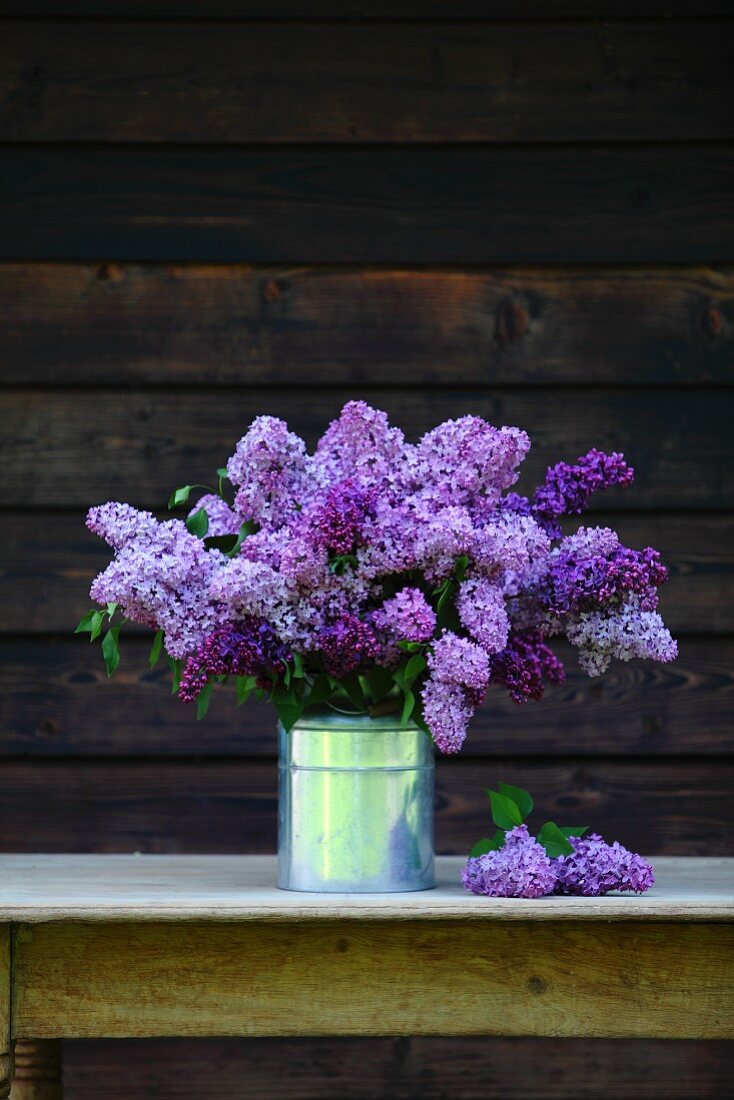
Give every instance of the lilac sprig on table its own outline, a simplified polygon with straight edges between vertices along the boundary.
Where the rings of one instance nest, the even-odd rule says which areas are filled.
[[[374,716],[391,713],[426,730],[443,753],[459,752],[473,715],[493,685],[506,689],[517,703],[541,698],[547,685],[562,682],[565,668],[551,646],[563,636],[577,649],[581,666],[591,675],[601,674],[613,658],[673,660],[677,649],[657,610],[658,589],[667,576],[656,550],[626,548],[612,529],[586,526],[564,536],[560,521],[579,514],[597,492],[632,482],[633,472],[622,456],[592,449],[575,462],[550,466],[543,483],[527,497],[512,491],[531,441],[519,427],[495,427],[476,415],[446,421],[411,443],[382,411],[352,400],[326,430],[312,453],[281,419],[263,415],[254,420],[212,485],[183,485],[172,492],[168,508],[189,510],[185,519],[160,519],[123,503],[111,502],[89,509],[87,526],[111,545],[115,558],[93,583],[91,593],[98,606],[85,615],[77,629],[101,640],[108,675],[118,666],[120,627],[126,619],[154,631],[151,666],[164,654],[171,668],[174,692],[204,715],[215,686],[233,681],[239,703],[253,695],[270,699],[287,729],[307,710],[322,707]]]
[[[512,898],[535,898],[550,895],[602,896],[612,891],[643,893],[654,884],[654,875],[650,863],[617,842],[608,845],[598,834],[583,835],[589,830],[584,826],[560,826],[547,821],[533,838],[524,822],[533,809],[533,801],[528,792],[500,782],[498,791],[489,791],[492,819],[498,827],[494,835],[475,844],[462,873],[462,882],[467,891],[484,896]]]

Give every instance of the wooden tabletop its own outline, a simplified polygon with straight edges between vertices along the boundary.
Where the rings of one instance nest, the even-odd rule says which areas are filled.
[[[438,857],[438,888],[414,893],[349,895],[297,893],[276,889],[274,856],[111,855],[0,855],[0,924],[14,922],[209,920],[235,921],[380,920],[561,920],[715,922],[734,920],[734,858],[652,858],[657,883],[646,895],[611,895],[601,898],[490,899],[466,894],[459,882],[462,857]]]

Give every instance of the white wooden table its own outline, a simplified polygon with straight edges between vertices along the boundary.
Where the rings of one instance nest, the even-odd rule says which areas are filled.
[[[287,893],[275,889],[275,859],[268,857],[118,856],[0,856],[0,1097],[9,1096],[15,1045],[17,1072],[12,1099],[57,1100],[61,1095],[58,1060],[59,1038],[183,1036],[475,1034],[541,1036],[734,1038],[734,859],[654,859],[657,883],[647,895],[521,900],[476,898],[459,887],[460,858],[438,859],[439,888],[415,894],[346,896]]]

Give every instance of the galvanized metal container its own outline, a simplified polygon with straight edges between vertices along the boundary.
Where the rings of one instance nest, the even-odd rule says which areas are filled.
[[[434,809],[434,756],[432,740],[418,727],[401,728],[395,716],[374,718],[329,712],[300,719],[288,734],[279,724],[279,807],[278,886],[289,890],[338,893],[395,892],[429,889],[435,885],[433,825]]]

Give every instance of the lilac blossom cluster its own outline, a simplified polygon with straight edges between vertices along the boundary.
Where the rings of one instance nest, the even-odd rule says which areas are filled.
[[[631,852],[617,842],[609,845],[597,834],[568,838],[574,854],[556,856],[551,859],[542,845],[529,834],[524,824],[507,831],[503,847],[469,859],[462,873],[463,886],[470,892],[491,897],[538,897],[554,894],[589,896],[601,896],[613,891],[643,893],[654,884],[652,865],[641,856]]]
[[[312,705],[346,705],[375,713],[394,711],[425,726],[443,752],[458,752],[473,714],[493,680],[518,702],[541,697],[545,683],[559,683],[564,669],[548,643],[562,635],[578,648],[582,666],[592,675],[602,672],[613,657],[671,660],[677,650],[656,609],[658,589],[666,574],[655,550],[628,550],[609,528],[582,528],[564,538],[559,520],[579,513],[596,491],[629,483],[633,472],[621,456],[593,450],[573,464],[560,463],[548,470],[544,484],[527,498],[511,490],[530,444],[527,434],[516,427],[495,427],[475,415],[444,422],[413,444],[380,411],[353,400],[329,426],[312,453],[282,420],[264,415],[254,421],[226,465],[228,484],[223,493],[207,492],[193,507],[188,520],[159,521],[152,515],[115,502],[91,509],[87,525],[115,549],[114,561],[95,579],[91,594],[101,605],[116,604],[124,616],[159,631],[168,657],[182,663],[180,698],[193,701],[215,678],[249,677],[291,716]]]

